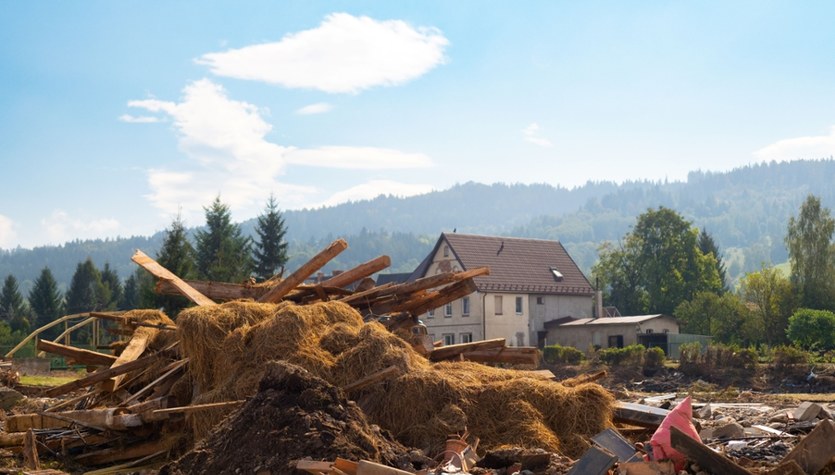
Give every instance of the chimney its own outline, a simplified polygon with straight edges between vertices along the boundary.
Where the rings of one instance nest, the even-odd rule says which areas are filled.
[[[601,318],[603,315],[603,293],[600,289],[595,292],[595,318]]]

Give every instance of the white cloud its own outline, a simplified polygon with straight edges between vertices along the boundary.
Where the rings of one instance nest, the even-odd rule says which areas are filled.
[[[754,156],[763,161],[778,160],[792,160],[802,158],[812,159],[827,158],[835,155],[835,126],[831,126],[829,135],[813,136],[800,137],[780,140],[761,149],[754,152]]]
[[[71,217],[68,213],[59,209],[54,211],[49,217],[41,220],[41,226],[45,231],[47,238],[47,242],[56,243],[62,243],[74,239],[95,239],[107,235],[112,235],[117,233],[120,227],[119,221],[111,218],[93,219]]]
[[[135,116],[128,114],[124,114],[119,116],[118,120],[122,122],[131,123],[154,123],[161,122],[159,118],[151,116]]]
[[[336,193],[322,203],[322,206],[331,206],[350,201],[355,201],[374,198],[381,195],[392,195],[400,197],[406,197],[428,193],[432,191],[431,185],[423,184],[409,184],[386,180],[373,180],[366,183],[361,184]]]
[[[248,46],[223,52],[208,53],[196,59],[196,63],[208,66],[215,75],[265,82],[291,88],[317,89],[329,93],[354,93],[376,86],[389,86],[401,84],[418,77],[445,62],[444,50],[449,41],[436,28],[414,27],[401,20],[380,21],[364,16],[356,17],[346,13],[335,13],[327,16],[319,27],[284,36],[280,41]]]
[[[171,217],[180,212],[187,222],[202,222],[204,209],[219,193],[224,204],[228,204],[238,219],[251,217],[261,211],[268,196],[273,192],[284,208],[302,207],[314,202],[320,191],[313,187],[287,184],[279,181],[288,164],[349,169],[397,169],[429,166],[430,160],[425,155],[371,147],[323,147],[309,150],[287,147],[268,141],[267,137],[273,127],[263,119],[261,110],[252,104],[230,99],[223,88],[209,80],[203,79],[187,85],[179,103],[154,99],[129,101],[128,106],[168,115],[179,138],[179,147],[189,160],[176,166],[148,170],[150,193],[146,196],[164,217]]]
[[[541,147],[552,147],[553,145],[551,141],[541,136],[541,128],[538,124],[534,122],[529,125],[522,130],[524,140],[530,143],[537,145]]]
[[[296,110],[296,113],[300,115],[311,115],[325,113],[331,111],[333,108],[332,104],[321,102],[308,105]]]
[[[15,223],[8,217],[0,215],[0,248],[9,248],[15,245],[17,236],[15,228]]]
[[[370,147],[327,146],[311,149],[291,149],[285,155],[289,163],[300,165],[346,169],[396,169],[429,167],[432,161],[426,155],[418,153],[408,153],[390,149]]]

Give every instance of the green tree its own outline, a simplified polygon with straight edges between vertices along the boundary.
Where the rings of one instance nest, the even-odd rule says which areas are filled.
[[[28,314],[28,308],[24,299],[20,293],[17,280],[11,273],[5,280],[0,296],[0,318],[11,326],[12,331],[27,331],[29,327]]]
[[[743,299],[751,304],[751,310],[752,314],[763,330],[763,339],[765,343],[773,346],[787,343],[786,329],[791,315],[795,308],[796,300],[790,281],[779,272],[776,268],[763,265],[760,271],[746,274],[741,281],[740,292]]]
[[[119,305],[122,299],[123,287],[116,271],[111,268],[109,263],[106,262],[100,274],[101,281],[104,288],[103,293],[104,308],[108,310],[115,310],[119,308]]]
[[[249,238],[242,235],[240,226],[231,222],[231,213],[229,207],[221,202],[219,195],[208,208],[204,208],[206,217],[206,228],[196,232],[196,261],[198,278],[215,281],[228,282],[240,282],[249,278],[252,270],[251,251],[251,242]]]
[[[53,321],[62,315],[63,309],[63,297],[61,293],[58,289],[57,284],[49,267],[44,267],[29,293],[28,298],[29,304],[35,319],[35,327],[39,328]],[[42,338],[46,338],[50,339],[56,337],[59,333],[58,327],[53,327],[42,333]]]
[[[831,309],[833,305],[833,280],[835,276],[833,269],[833,251],[831,242],[835,224],[829,209],[821,206],[820,198],[810,194],[801,206],[799,216],[790,218],[785,241],[788,249],[791,266],[791,281],[798,291],[802,307],[817,309]]]
[[[158,263],[183,279],[193,278],[195,272],[194,249],[188,239],[185,224],[179,213],[166,231],[162,246],[156,258]],[[164,312],[171,316],[175,316],[181,310],[189,305],[190,301],[182,296],[166,295],[157,295],[153,292],[154,298],[153,307],[163,308]],[[144,279],[145,285],[153,285],[153,279]]]
[[[75,272],[72,277],[70,285],[66,295],[66,310],[69,314],[73,314],[94,311],[105,310],[108,298],[105,288],[101,280],[101,275],[90,258],[88,258],[83,262],[78,264]]]
[[[789,323],[787,333],[790,340],[796,345],[807,350],[826,351],[835,349],[835,313],[825,310],[804,309],[797,310],[789,319]]]
[[[758,343],[761,339],[761,329],[752,319],[751,313],[739,297],[730,293],[719,294],[712,292],[700,292],[691,300],[683,302],[676,307],[674,315],[681,325],[682,332],[714,336],[714,341],[730,344],[747,344]]]
[[[610,303],[621,302],[626,306],[617,308],[624,314],[661,313],[671,315],[678,303],[692,299],[698,291],[719,292],[722,286],[715,257],[710,254],[704,255],[697,246],[697,230],[687,221],[674,211],[660,206],[657,210],[650,209],[640,215],[634,228],[624,239],[624,244],[618,249],[609,248],[602,251],[598,262],[592,272],[606,287]]]
[[[716,259],[716,267],[722,287],[718,290],[720,294],[725,292],[727,289],[727,271],[720,252],[712,235],[708,233],[705,229],[702,229],[698,237],[698,246],[702,254],[706,256],[711,255]]]
[[[287,261],[287,243],[285,239],[286,229],[284,220],[278,208],[276,199],[271,195],[263,214],[258,216],[257,223],[255,230],[259,239],[255,244],[253,252],[255,260],[254,271],[256,277],[260,280],[266,280],[275,275],[279,268],[283,268]]]
[[[136,273],[132,273],[125,281],[121,302],[120,300],[119,309],[128,310],[140,308],[139,304],[140,302],[140,292],[139,285]]]

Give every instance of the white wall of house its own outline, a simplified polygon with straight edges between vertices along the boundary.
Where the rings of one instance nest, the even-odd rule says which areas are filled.
[[[585,352],[591,351],[595,345],[605,348],[610,347],[610,337],[622,337],[623,346],[638,344],[638,333],[679,333],[679,328],[674,318],[663,316],[639,323],[608,324],[562,325],[556,328],[549,329],[548,336],[548,343],[574,347]]]
[[[589,318],[593,316],[594,306],[594,296],[555,295],[549,294],[529,294],[528,299],[528,305],[530,309],[530,319],[529,344],[534,347],[538,340],[538,332],[545,331],[544,322],[564,317],[583,318]],[[550,336],[547,339],[549,345],[553,342]]]
[[[531,346],[529,310],[527,294],[501,293],[488,293],[483,295],[485,313],[484,317],[486,329],[485,339],[504,338],[509,346]]]
[[[458,299],[450,303],[449,307],[443,306],[421,317],[431,338],[435,341],[442,341],[455,344],[466,342],[465,340],[475,341],[484,340],[482,322],[482,305],[480,293],[476,292],[464,298]],[[463,267],[456,259],[446,243],[442,243],[427,270],[426,277],[445,272],[454,272],[461,271]],[[465,309],[464,299],[468,299],[468,309]]]

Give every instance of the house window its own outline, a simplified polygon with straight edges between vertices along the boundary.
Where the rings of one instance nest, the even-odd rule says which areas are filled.
[[[450,302],[445,305],[444,310],[444,318],[448,318],[452,317],[452,302]]]
[[[447,245],[446,244],[443,248],[443,255],[444,257],[448,257],[449,255],[449,246]]]
[[[498,295],[494,296],[494,314],[497,315],[502,315],[503,311],[502,306],[503,308],[503,298],[501,295]]]
[[[461,333],[460,336],[461,343],[470,343],[473,341],[472,338],[472,333]]]
[[[610,335],[608,338],[608,347],[611,348],[623,348],[624,344],[624,339],[622,335]]]
[[[469,297],[463,297],[462,300],[462,315],[465,316],[469,316],[470,312],[470,302]]]
[[[455,344],[455,335],[453,334],[443,334],[443,337],[444,345],[451,345]]]
[[[521,315],[523,312],[523,300],[521,296],[517,296],[515,299],[515,311],[517,315]]]
[[[556,282],[557,281],[562,281],[564,277],[562,273],[554,267],[550,267],[550,270]]]
[[[427,318],[431,319],[434,318],[434,309],[430,309],[428,312],[428,314]]]
[[[646,329],[645,332],[647,334],[651,334],[655,331],[652,329]]]
[[[536,298],[536,301],[537,305],[543,305],[544,303],[544,298],[540,296]]]

